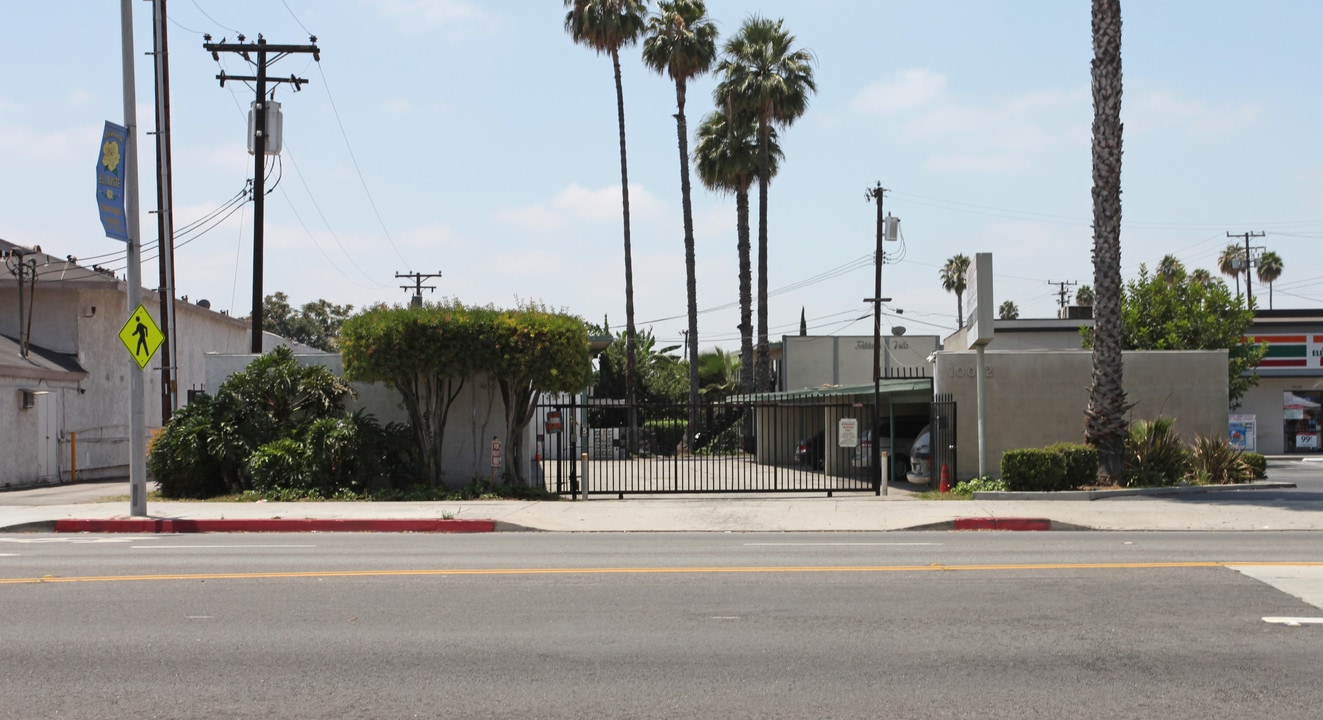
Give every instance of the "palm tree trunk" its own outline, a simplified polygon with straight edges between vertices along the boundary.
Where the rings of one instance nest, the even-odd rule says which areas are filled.
[[[747,182],[736,194],[737,214],[737,248],[739,259],[739,289],[741,348],[740,360],[741,364],[740,379],[741,392],[747,394],[755,391],[755,367],[753,343],[752,309],[752,274],[750,252],[749,201]]]
[[[613,49],[611,53],[617,97],[622,190],[626,315],[626,400],[629,407],[629,431],[628,442],[631,453],[635,450],[637,433],[636,383],[636,332],[634,314],[632,266],[632,255],[630,231],[629,189],[627,163],[625,119],[621,70],[618,51]]]
[[[958,291],[956,292],[957,302],[957,330],[965,326],[965,318],[963,312],[963,302],[962,292]]]
[[[1121,25],[1120,0],[1092,0],[1092,19],[1094,58],[1092,64],[1092,89],[1094,109],[1092,154],[1093,178],[1095,320],[1092,383],[1085,430],[1085,439],[1099,451],[1099,477],[1106,482],[1120,482],[1123,474],[1126,402],[1123,382],[1120,256],[1122,129],[1120,118],[1122,91]]]
[[[699,388],[697,303],[696,296],[696,276],[695,243],[692,214],[689,163],[687,141],[687,125],[685,113],[686,85],[684,78],[677,78],[676,83],[678,111],[676,115],[680,165],[685,253],[688,315],[687,352],[689,363],[689,403],[688,414],[689,420],[686,431],[686,445],[691,451],[695,449],[694,438],[698,423],[698,394]]]
[[[758,391],[770,391],[775,389],[771,380],[768,333],[767,261],[768,243],[768,230],[767,225],[768,209],[769,161],[769,148],[770,122],[760,115],[759,122],[759,202],[758,255],[758,335],[755,380]]]

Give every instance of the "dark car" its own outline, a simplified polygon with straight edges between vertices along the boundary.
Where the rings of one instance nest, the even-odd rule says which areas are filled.
[[[824,455],[825,431],[821,430],[799,441],[796,447],[795,456],[797,462],[814,469],[820,470],[824,468]]]

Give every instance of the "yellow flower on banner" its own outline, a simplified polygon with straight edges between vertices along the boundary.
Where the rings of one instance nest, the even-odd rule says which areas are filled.
[[[115,172],[120,161],[119,144],[113,140],[107,140],[103,146],[103,158],[102,162],[109,171]]]

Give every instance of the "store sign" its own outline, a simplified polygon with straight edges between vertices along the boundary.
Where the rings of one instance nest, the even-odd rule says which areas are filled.
[[[1251,414],[1234,414],[1229,416],[1229,441],[1232,446],[1242,451],[1249,452],[1256,452],[1256,441],[1257,433],[1256,416]]]
[[[1249,342],[1267,345],[1267,354],[1259,364],[1258,368],[1279,368],[1283,369],[1302,368],[1323,368],[1323,335],[1300,335],[1258,335],[1244,338]]]

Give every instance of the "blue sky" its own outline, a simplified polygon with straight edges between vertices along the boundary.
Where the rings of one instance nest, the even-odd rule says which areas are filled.
[[[554,0],[173,0],[169,1],[176,229],[224,207],[253,173],[244,138],[251,88],[214,77],[251,71],[232,55],[218,65],[202,48],[202,33],[299,45],[316,34],[322,62],[292,55],[271,71],[310,80],[300,93],[281,87],[286,143],[266,209],[265,291],[285,291],[296,305],[321,298],[352,306],[408,302],[396,272],[442,272],[428,298],[510,306],[531,298],[622,330],[625,321],[615,96],[609,59],[573,43],[563,30],[564,5]],[[1012,300],[1025,318],[1055,315],[1058,281],[1091,284],[1089,4],[1086,0],[843,0],[746,2],[710,0],[708,9],[726,39],[752,12],[779,19],[816,58],[817,91],[805,116],[781,135],[786,159],[770,190],[771,335],[796,333],[802,307],[815,334],[871,334],[864,298],[873,294],[874,209],[863,192],[880,180],[904,238],[883,270],[883,295],[894,298],[883,328],[901,324],[912,334],[946,334],[955,328],[955,297],[941,288],[937,269],[952,254],[994,253],[994,301]],[[1317,307],[1323,300],[1323,274],[1312,266],[1323,230],[1323,165],[1316,49],[1323,4],[1300,1],[1124,1],[1123,273],[1127,278],[1171,252],[1188,266],[1214,269],[1228,232],[1265,231],[1254,243],[1281,254],[1286,269],[1274,290],[1274,308]],[[122,245],[103,236],[93,201],[93,166],[103,121],[123,122],[118,1],[7,3],[0,108],[0,238],[122,270]],[[686,308],[673,83],[642,67],[637,45],[622,53],[633,224],[636,319],[665,342],[680,342]],[[252,209],[248,204],[205,233],[182,233],[176,253],[178,293],[241,316],[250,312]],[[703,190],[694,179],[701,346],[738,348],[735,201]],[[151,4],[134,1],[144,237],[155,243],[152,131]],[[710,75],[691,84],[687,110],[692,129],[712,107]]]

